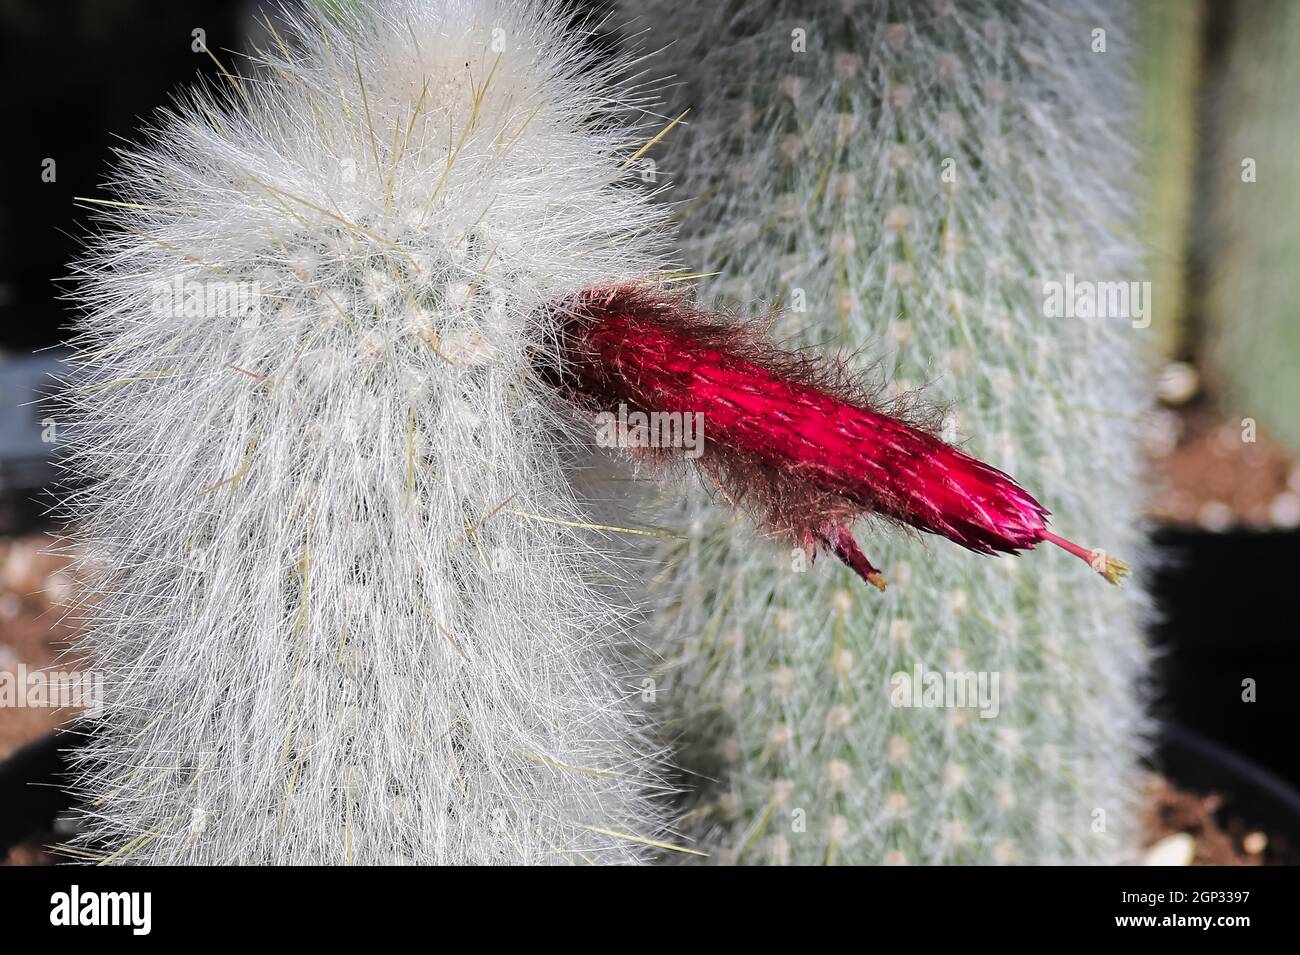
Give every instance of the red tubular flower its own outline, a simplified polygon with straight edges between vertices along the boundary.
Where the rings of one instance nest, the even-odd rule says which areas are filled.
[[[787,534],[813,552],[820,543],[868,582],[884,590],[883,577],[860,550],[847,527],[857,517],[876,514],[949,539],[977,553],[1015,553],[1047,540],[1084,560],[1114,584],[1128,571],[1124,563],[1061,538],[1046,527],[1047,510],[1009,476],[950,446],[920,426],[873,408],[836,363],[779,351],[742,326],[725,324],[677,299],[643,287],[624,285],[585,291],[566,311],[563,370],[559,382],[576,404],[593,411],[614,411],[621,406],[644,413],[703,414],[703,453],[696,463],[734,504],[749,506],[770,531]]]

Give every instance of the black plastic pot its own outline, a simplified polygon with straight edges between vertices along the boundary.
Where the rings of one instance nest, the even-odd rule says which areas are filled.
[[[1296,746],[1294,673],[1300,672],[1300,636],[1296,613],[1300,584],[1300,532],[1232,532],[1220,534],[1166,529],[1156,535],[1158,565],[1152,586],[1159,614],[1152,627],[1152,641],[1159,655],[1156,664],[1156,715],[1253,762],[1295,789],[1300,786],[1300,746]],[[1245,680],[1253,681],[1254,703],[1243,699]]]
[[[78,732],[56,732],[25,746],[0,763],[0,859],[4,858],[15,846],[52,832],[57,817],[71,807],[71,800],[64,787],[67,772],[66,751],[85,738]]]
[[[1196,732],[1173,724],[1166,724],[1162,729],[1159,751],[1159,767],[1166,777],[1185,790],[1222,795],[1225,801],[1221,816],[1236,818],[1251,829],[1263,829],[1275,846],[1281,840],[1294,863],[1296,853],[1300,851],[1300,791],[1256,762],[1215,742]]]

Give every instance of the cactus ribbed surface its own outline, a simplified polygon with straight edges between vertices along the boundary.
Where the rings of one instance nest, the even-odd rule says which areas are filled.
[[[1141,253],[1129,233],[1135,186],[1130,169],[1136,103],[1126,64],[1127,27],[1114,4],[942,2],[732,2],[636,4],[648,47],[665,45],[690,128],[672,131],[661,167],[681,201],[687,266],[720,275],[701,283],[701,304],[774,302],[783,307],[771,333],[785,343],[853,353],[867,373],[882,373],[898,397],[923,388],[923,401],[948,408],[943,434],[1035,491],[1061,531],[1130,558],[1141,558],[1138,420],[1143,410],[1146,332],[1128,317],[1047,317],[1044,282],[1142,280]],[[1140,688],[1145,662],[1140,581],[1112,589],[1060,552],[993,559],[879,525],[858,528],[863,549],[884,571],[888,592],[869,590],[829,557],[804,572],[802,554],[776,548],[725,509],[700,500],[689,505],[690,540],[667,549],[657,622],[667,645],[660,705],[692,788],[687,824],[715,861],[814,863],[1114,862],[1136,850],[1144,721]],[[890,676],[917,668],[997,679],[996,717],[984,719],[976,708],[892,705]]]

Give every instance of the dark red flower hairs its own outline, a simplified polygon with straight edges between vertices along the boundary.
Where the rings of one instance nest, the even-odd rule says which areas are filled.
[[[950,540],[980,554],[1015,553],[1047,540],[1085,561],[1110,582],[1117,584],[1129,570],[1124,562],[1061,538],[1047,528],[1048,511],[1006,474],[945,443],[928,430],[872,408],[868,397],[835,360],[781,351],[747,327],[691,307],[684,298],[643,286],[629,284],[587,290],[564,307],[564,362],[558,384],[571,401],[589,412],[702,415],[702,450],[694,464],[734,506],[746,507],[767,531],[789,537],[814,555],[818,547],[831,551],[865,581],[883,590],[884,578],[859,547],[848,528],[855,519],[872,513]]]

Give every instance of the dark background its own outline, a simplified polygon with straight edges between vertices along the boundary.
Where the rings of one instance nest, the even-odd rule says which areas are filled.
[[[184,82],[218,73],[209,56],[191,51],[192,29],[204,28],[209,46],[229,65],[242,22],[258,5],[215,0],[0,0],[0,127],[5,133],[0,180],[0,351],[27,351],[63,340],[68,315],[56,281],[66,276],[87,216],[73,205],[73,196],[97,196],[115,146],[134,140],[136,128]],[[48,157],[56,162],[56,181],[42,182],[42,162]]]

